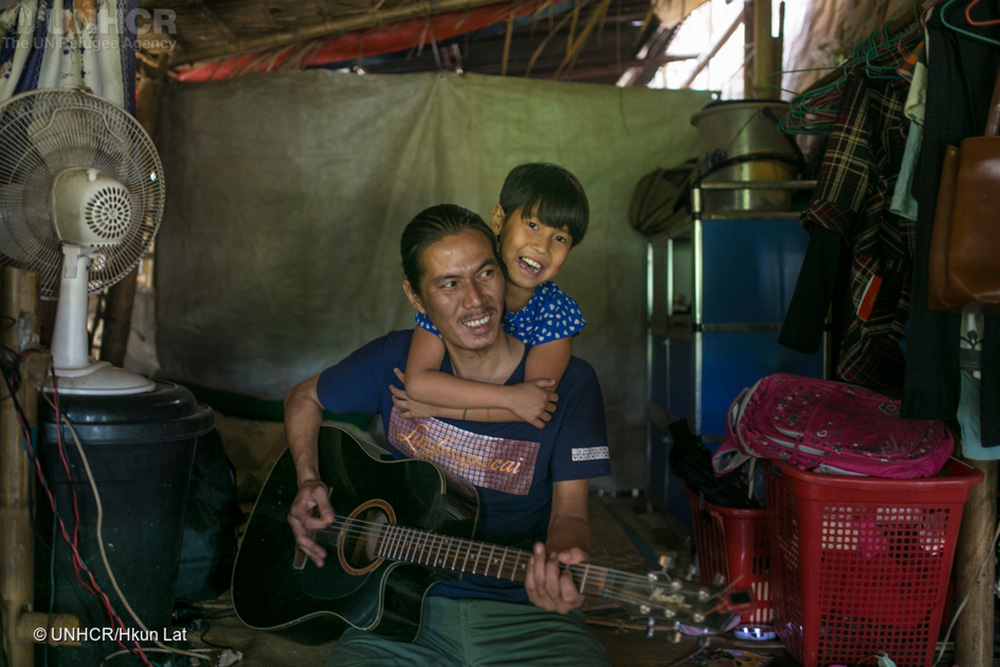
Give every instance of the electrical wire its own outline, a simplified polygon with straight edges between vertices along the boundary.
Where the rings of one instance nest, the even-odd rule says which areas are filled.
[[[183,652],[167,647],[162,648],[147,648],[145,652],[150,653],[175,654],[180,653],[189,657],[193,657],[197,659],[213,662],[212,656],[207,654],[218,649],[193,649]],[[100,665],[103,666],[110,660],[116,657],[131,653],[127,650],[122,650],[105,656]],[[158,663],[153,662],[154,667],[159,667]]]
[[[200,633],[198,637],[199,641],[205,645],[212,648],[221,649],[225,650],[227,647],[216,644],[207,640],[206,636],[211,629],[211,624],[206,618],[204,621],[204,627]]]
[[[971,597],[973,590],[981,575],[983,570],[988,562],[996,557],[996,551],[998,540],[1000,540],[1000,523],[998,523],[990,548],[980,564],[971,584],[962,601],[956,610],[949,625],[944,638],[941,644],[941,649],[932,667],[936,667],[942,659],[952,631],[961,613]]]
[[[97,486],[86,453],[71,421],[64,415],[58,415],[68,429],[78,452],[94,497],[96,509],[96,524],[95,531],[100,554],[111,584],[119,598],[131,617],[142,631],[152,634],[136,613],[121,590],[107,556],[104,545],[103,532],[103,506]],[[170,647],[157,640],[152,643],[159,649],[145,649],[149,651],[166,652],[196,658],[202,660],[211,661],[210,657],[193,652]],[[55,408],[55,404],[43,393],[46,400]],[[140,653],[144,652],[140,646]],[[144,660],[148,661],[143,654]]]
[[[97,583],[79,551],[79,545],[76,539],[70,539],[63,519],[59,513],[54,495],[41,467],[40,458],[32,444],[31,434],[27,427],[27,421],[18,405],[19,412],[18,417],[25,439],[25,447],[29,460],[34,460],[37,476],[41,486],[48,498],[53,515],[53,532],[57,525],[61,531],[63,539],[67,544],[71,552],[71,560],[78,581],[85,590],[99,599],[111,621],[117,620],[120,627],[125,627],[114,611],[109,599]],[[89,579],[89,584],[81,578],[81,572],[86,573]],[[54,559],[55,540],[53,539],[52,546]],[[119,645],[125,648],[124,644],[118,641]],[[73,487],[71,478],[69,487]],[[54,578],[54,571],[49,575]],[[50,605],[50,619],[52,614]],[[47,649],[45,653],[47,662]],[[74,533],[78,532],[75,527]]]
[[[45,392],[41,394],[55,411],[58,453],[63,465],[72,498],[75,519],[72,541],[67,534],[64,524],[60,516],[59,520],[64,539],[70,547],[72,556],[71,560],[78,581],[83,588],[99,599],[105,608],[105,612],[112,623],[117,621],[118,627],[124,629],[124,623],[115,611],[110,599],[97,582],[93,575],[93,571],[85,563],[80,553],[78,540],[80,519],[75,484],[68,467],[62,435],[62,430],[59,426],[61,415],[58,397],[58,380],[53,367],[50,366],[53,386],[53,398],[49,399]],[[149,662],[142,651],[141,645],[136,640],[135,645],[141,658],[148,666]],[[53,494],[49,490],[49,499],[56,516],[56,504]],[[89,584],[81,578],[81,570],[88,575]],[[118,645],[129,650],[120,640],[115,640]],[[103,542],[98,544],[103,548]]]
[[[36,474],[42,489],[48,498],[53,514],[53,533],[57,526],[61,530],[63,538],[69,546],[72,553],[72,560],[77,577],[84,589],[101,599],[110,618],[114,619],[114,614],[108,599],[101,591],[78,551],[78,546],[75,541],[70,539],[64,521],[58,512],[53,492],[46,479],[34,447],[31,433],[27,426],[29,422],[14,390],[14,376],[20,377],[19,363],[26,354],[41,352],[41,350],[31,349],[14,355],[15,363],[13,368],[2,367],[4,380],[14,404],[18,420],[24,439],[24,448],[29,461],[34,461]],[[79,577],[81,569],[90,576],[90,586]],[[46,663],[48,655],[47,649],[44,653]],[[49,576],[54,579],[54,570]],[[55,538],[52,543],[54,550]]]
[[[34,464],[39,484],[48,498],[53,514],[52,558],[50,562],[50,620],[54,596],[55,535],[60,531],[71,552],[71,560],[78,581],[84,589],[101,601],[110,620],[121,628],[125,627],[106,594],[101,589],[79,551],[79,505],[64,448],[60,422],[65,424],[75,444],[93,494],[97,511],[96,535],[101,557],[113,587],[132,618],[143,631],[150,633],[126,599],[117,582],[105,551],[102,531],[103,509],[98,489],[84,449],[72,423],[59,408],[58,379],[51,364],[48,369],[52,375],[53,390],[51,399],[44,391],[39,393],[55,412],[59,457],[72,493],[75,524],[72,531],[72,538],[58,510],[54,495],[42,469],[25,413],[17,398],[17,392],[20,387],[20,363],[25,355],[44,351],[31,348],[18,354],[4,346],[0,351],[7,359],[0,359],[0,372],[13,402],[24,440],[25,453]],[[127,647],[118,639],[118,644],[123,650],[113,655],[136,652],[146,665],[153,667],[145,652],[153,651],[181,655],[212,662],[211,657],[194,652],[173,648],[156,641],[156,649],[144,649],[136,640],[134,649]],[[44,654],[44,662],[48,664],[48,650]],[[86,574],[90,582],[85,581],[80,574]]]

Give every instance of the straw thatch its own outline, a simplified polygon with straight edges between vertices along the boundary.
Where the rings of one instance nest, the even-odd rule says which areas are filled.
[[[251,71],[309,66],[312,56],[337,38],[349,34],[368,34],[409,21],[443,17],[452,22],[456,36],[439,45],[432,34],[375,60],[362,50],[341,62],[322,63],[326,66],[361,67],[369,71],[396,72],[450,69],[481,73],[614,83],[627,73],[627,85],[645,84],[666,60],[661,54],[673,30],[663,25],[648,0],[517,0],[503,4],[492,0],[142,0],[139,30],[140,61],[148,68],[175,74],[197,64],[218,63],[243,55],[239,67],[220,68],[223,77]],[[497,14],[492,24],[468,33],[461,24],[474,10],[495,7]],[[681,16],[677,8],[690,10],[706,0],[661,0],[661,4],[674,4],[671,15]]]

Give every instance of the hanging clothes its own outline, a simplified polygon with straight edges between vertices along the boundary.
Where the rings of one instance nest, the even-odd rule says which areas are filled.
[[[25,0],[0,11],[0,30],[3,34],[3,43],[0,49],[0,101],[29,90],[70,86],[86,86],[95,94],[121,106],[134,115],[135,111],[134,83],[137,0]]]
[[[942,161],[946,146],[959,144],[962,139],[984,133],[993,88],[1000,62],[1000,26],[969,25],[963,10],[967,3],[945,3],[947,26],[942,22],[941,13],[936,10],[927,23],[928,79],[924,135],[913,191],[919,202],[912,288],[913,302],[907,333],[907,366],[902,398],[903,417],[947,419],[955,418],[961,389],[959,359],[960,315],[927,311],[927,264]],[[1000,342],[1000,317],[986,317],[983,322],[981,356],[980,403],[980,440],[983,448],[1000,447]],[[995,3],[978,3],[975,20],[986,21],[1000,18],[1000,10]]]
[[[837,115],[811,202],[801,219],[811,237],[809,246],[778,342],[800,352],[817,350],[841,265],[848,261],[848,293],[837,371],[840,380],[883,390],[899,388],[903,381],[904,354],[901,347],[909,306],[914,223],[889,211],[892,188],[901,166],[909,122],[902,114],[910,84],[898,76],[872,76],[871,63],[857,64],[846,76]],[[897,50],[886,50],[879,59],[879,70],[897,69],[903,57]]]
[[[918,202],[912,194],[913,175],[922,143],[924,118],[926,102],[926,88],[927,76],[923,41],[906,57],[900,69],[900,76],[909,81],[910,86],[903,113],[910,122],[904,154],[900,172],[894,187],[890,209],[894,213],[911,220],[917,220]]]

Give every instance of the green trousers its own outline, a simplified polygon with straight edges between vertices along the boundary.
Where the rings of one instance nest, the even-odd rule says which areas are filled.
[[[421,629],[417,638],[409,643],[393,641],[372,633],[349,628],[336,643],[327,661],[327,667],[378,667],[412,665],[435,667],[495,665],[563,665],[575,667],[609,666],[610,662],[603,646],[593,637],[585,626],[583,614],[578,610],[562,615],[532,606],[485,600],[456,600],[429,595],[424,602]]]

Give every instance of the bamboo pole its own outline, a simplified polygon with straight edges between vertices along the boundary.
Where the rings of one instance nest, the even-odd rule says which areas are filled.
[[[956,549],[954,611],[969,590],[969,599],[955,626],[955,665],[991,665],[993,658],[994,624],[993,585],[995,578],[995,569],[992,538],[995,532],[997,519],[998,461],[976,461],[962,459],[984,473],[984,481],[971,489],[964,509],[959,537]]]
[[[104,328],[101,343],[100,359],[118,367],[122,367],[127,349],[127,344],[131,329],[131,315],[134,299],[137,277],[137,268],[132,271],[109,289],[104,314]]]
[[[694,59],[694,56],[681,55],[677,56],[663,55],[665,56],[654,57],[638,60],[625,61],[621,66],[616,65],[588,67],[584,68],[577,67],[570,71],[557,75],[553,72],[547,73],[535,73],[535,79],[548,79],[564,81],[569,81],[597,76],[615,75],[623,70],[639,72],[660,67],[668,63]]]
[[[104,328],[101,345],[100,359],[119,367],[123,366],[131,330],[131,320],[139,268],[135,268],[109,289],[104,316]],[[159,108],[164,88],[164,78],[141,76],[138,83],[137,118],[148,135],[154,140],[156,135]]]
[[[3,647],[10,667],[30,667],[33,663],[34,651],[32,641],[19,638],[17,630],[23,616],[33,609],[34,567],[34,549],[31,510],[31,482],[29,462],[24,450],[24,437],[15,401],[4,382],[0,394],[4,398],[0,404],[0,597],[2,601]],[[0,300],[3,322],[0,340],[5,348],[17,354],[38,344],[39,275],[35,273],[6,266],[3,270]],[[22,383],[15,396],[29,423],[24,428],[34,425],[36,419],[37,393],[47,359],[39,355],[30,355],[20,366]],[[39,374],[39,364],[31,361],[43,361]]]
[[[215,45],[172,54],[170,64],[172,68],[182,64],[191,64],[266,49],[278,48],[310,40],[328,37],[335,34],[351,32],[411,19],[477,8],[499,3],[495,0],[418,0],[402,6],[340,18],[288,31],[239,40],[227,44]]]
[[[780,60],[777,66],[774,57],[774,40],[771,33],[772,15],[771,0],[754,0],[754,99],[769,99],[775,97],[771,88],[768,83],[768,78],[771,73],[780,68]]]
[[[779,3],[779,11],[778,32],[777,36],[773,38],[771,43],[772,49],[772,57],[775,69],[768,75],[767,84],[776,88],[774,94],[769,94],[769,97],[776,98],[780,98],[782,90],[784,38],[785,9],[785,1]]]
[[[680,87],[683,89],[689,88],[697,77],[710,61],[721,49],[735,33],[739,26],[745,22],[746,12],[745,8],[709,50],[698,58],[694,68],[687,79]]]

